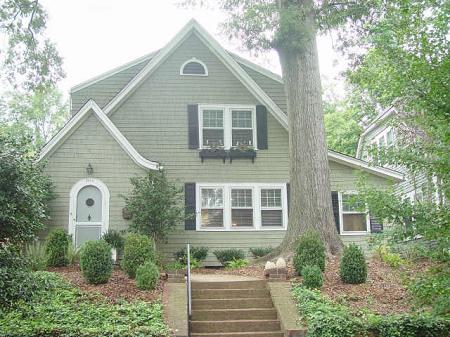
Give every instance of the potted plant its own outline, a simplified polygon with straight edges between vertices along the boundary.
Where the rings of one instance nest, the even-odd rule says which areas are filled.
[[[102,239],[108,243],[111,247],[111,257],[115,264],[117,261],[118,255],[122,250],[124,246],[124,239],[123,235],[119,232],[114,230],[108,230],[102,237]]]

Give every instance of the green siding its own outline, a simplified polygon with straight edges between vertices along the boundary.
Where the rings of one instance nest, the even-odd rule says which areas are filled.
[[[268,150],[259,150],[254,164],[249,160],[237,160],[223,164],[221,160],[208,159],[201,163],[197,150],[188,150],[188,132],[187,105],[198,103],[248,104],[255,105],[259,103],[216,57],[196,36],[192,35],[147,79],[140,85],[120,107],[109,116],[113,122],[143,157],[163,163],[169,177],[181,184],[185,182],[268,182],[279,183],[289,181],[288,134],[269,112],[268,119]],[[109,187],[111,193],[110,228],[126,228],[126,222],[122,219],[121,212],[124,202],[120,196],[130,189],[129,177],[144,174],[143,170],[137,167],[95,118],[91,116],[50,156],[47,171],[54,180],[58,197],[52,204],[52,226],[67,226],[68,216],[69,192],[73,184],[85,176],[85,167],[90,162],[94,168],[94,177],[100,179]],[[176,231],[169,236],[168,243],[161,246],[161,250],[170,258],[175,250],[181,248],[188,242],[195,246],[208,246],[211,252],[218,248],[235,247],[245,249],[256,246],[276,246],[283,238],[285,231],[260,231],[214,232],[186,231],[181,223]],[[334,162],[330,162],[332,190],[354,190],[358,171]],[[195,56],[207,64],[209,77],[179,76],[180,64]],[[386,184],[387,180],[371,175],[371,181],[378,185]],[[214,259],[211,253],[207,261],[213,263]]]
[[[123,87],[150,61],[146,60],[133,66],[123,70],[111,76],[94,83],[87,87],[79,90],[71,94],[71,113],[74,114],[90,99],[95,100],[98,105],[102,108],[114,97],[118,94]]]

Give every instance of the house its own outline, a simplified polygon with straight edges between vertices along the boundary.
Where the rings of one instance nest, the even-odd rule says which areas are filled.
[[[402,117],[399,112],[401,108],[398,102],[394,102],[391,106],[381,112],[365,129],[358,142],[356,158],[371,162],[372,161],[370,147],[388,147],[398,145],[399,139],[404,131],[401,129],[402,121]],[[440,199],[438,190],[436,177],[429,177],[424,173],[410,172],[404,167],[398,166],[386,165],[386,167],[404,174],[404,180],[395,184],[394,191],[398,194],[412,201],[433,200],[437,202]]]
[[[289,170],[286,101],[282,80],[279,76],[225,50],[196,21],[190,21],[164,48],[78,85],[71,90],[72,117],[62,129],[42,150],[40,159],[47,162],[46,171],[54,181],[57,197],[51,204],[50,228],[59,226],[67,229],[77,246],[90,239],[96,239],[108,229],[122,230],[127,228],[130,222],[124,211],[124,200],[122,196],[130,191],[130,177],[143,175],[148,170],[158,170],[164,167],[168,177],[185,186],[185,198],[187,210],[197,215],[181,225],[169,236],[167,244],[159,248],[169,257],[187,243],[209,247],[210,253],[216,249],[234,247],[244,249],[259,246],[276,246],[282,239],[288,224]],[[366,172],[370,182],[381,187],[402,179],[402,175],[390,169],[370,166],[364,161],[334,152],[329,150],[333,204],[337,226],[344,241],[365,243],[366,234],[382,229],[368,214],[357,212],[347,205],[348,194],[355,190],[355,184],[361,171]],[[217,262],[211,253],[207,263]]]

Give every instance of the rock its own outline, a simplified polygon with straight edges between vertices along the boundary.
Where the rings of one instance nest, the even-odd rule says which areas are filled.
[[[265,270],[275,269],[276,267],[275,263],[271,262],[272,261],[267,261],[265,265]]]
[[[286,268],[286,262],[284,258],[281,257],[277,259],[276,263],[276,267],[280,269],[285,268]]]

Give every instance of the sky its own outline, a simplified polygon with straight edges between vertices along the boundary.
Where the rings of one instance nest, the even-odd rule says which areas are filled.
[[[163,47],[193,17],[221,43],[223,47],[275,72],[280,74],[281,70],[276,52],[255,56],[246,51],[238,40],[230,40],[220,31],[219,23],[224,21],[225,14],[213,9],[188,9],[177,6],[177,0],[40,0],[49,15],[47,35],[55,43],[64,61],[63,66],[67,76],[59,85],[64,94],[68,95],[70,88],[83,81]],[[325,87],[334,87],[338,96],[343,90],[343,82],[339,75],[346,67],[346,63],[340,55],[333,50],[331,36],[321,36],[318,41],[321,75]]]

